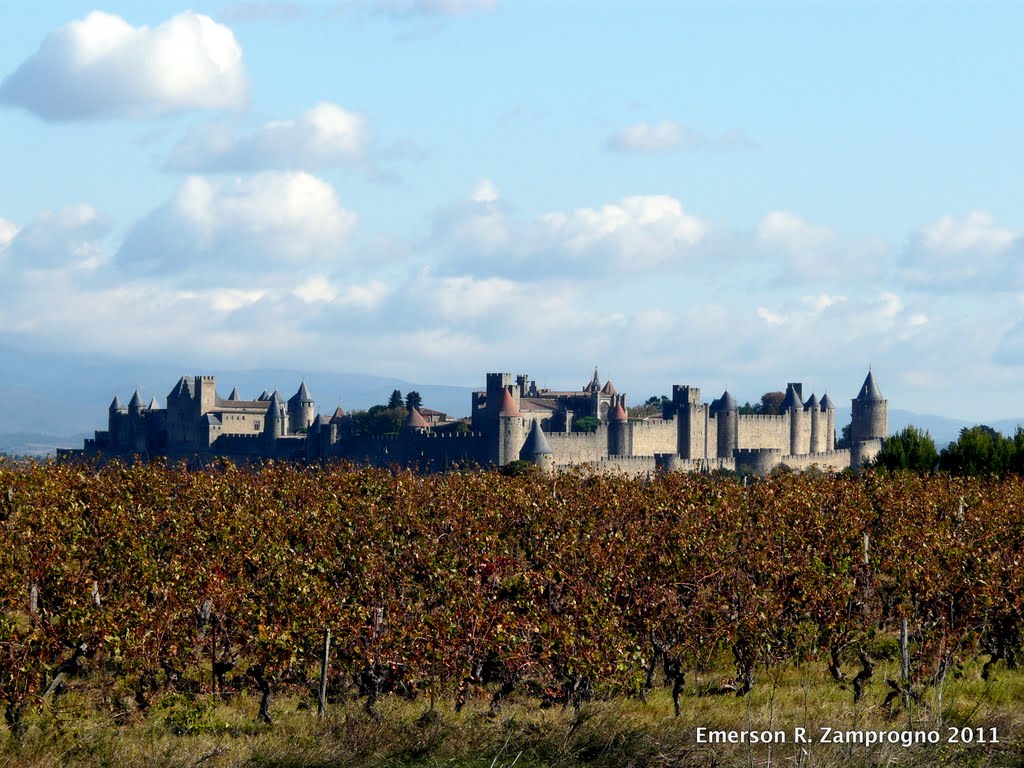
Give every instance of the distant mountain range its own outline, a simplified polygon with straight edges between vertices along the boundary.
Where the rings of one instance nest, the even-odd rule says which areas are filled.
[[[0,412],[0,452],[39,455],[55,452],[57,447],[80,447],[84,437],[106,427],[108,406],[115,393],[126,403],[137,387],[145,403],[156,397],[160,406],[181,375],[195,374],[169,365],[55,357],[21,349],[0,347],[0,355],[8,374],[0,383],[0,401],[6,405]],[[287,400],[304,380],[321,413],[331,413],[339,404],[347,410],[363,409],[386,401],[393,390],[420,392],[424,406],[458,417],[469,415],[472,387],[417,383],[400,379],[356,373],[301,373],[292,369],[267,369],[211,371],[216,377],[223,397],[236,385],[244,398],[254,398],[264,391],[278,389]],[[940,449],[958,437],[961,428],[973,426],[975,422],[892,408],[889,413],[890,434],[912,424],[929,432]],[[988,425],[1011,436],[1024,417],[1001,419]],[[837,426],[850,423],[849,407],[837,409]]]

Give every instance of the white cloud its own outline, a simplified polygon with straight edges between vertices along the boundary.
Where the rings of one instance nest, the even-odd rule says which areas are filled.
[[[945,254],[966,253],[998,253],[1011,246],[1020,236],[1011,230],[995,226],[992,214],[982,211],[974,211],[961,221],[947,215],[923,227],[918,234],[922,246],[927,249]]]
[[[783,325],[786,321],[785,316],[775,312],[773,312],[765,307],[759,306],[756,311],[757,317],[768,324],[778,326]]]
[[[821,249],[829,245],[835,238],[834,233],[828,228],[813,225],[792,213],[784,211],[773,211],[762,217],[755,230],[755,238],[762,244],[783,249],[792,252],[802,252],[814,249]]]
[[[92,205],[84,204],[68,205],[60,209],[43,211],[31,222],[19,231],[8,222],[6,227],[0,225],[0,250],[5,245],[10,259],[20,267],[30,269],[47,269],[55,267],[95,268],[100,257],[102,240],[109,231],[109,226]]]
[[[183,183],[172,200],[154,211],[133,227],[117,255],[118,262],[127,267],[145,272],[175,273],[192,270],[216,273],[229,272],[232,279],[239,280],[254,272],[278,271],[337,257],[339,249],[356,222],[356,214],[341,207],[333,188],[323,180],[305,173],[266,173],[218,184],[201,177],[191,177]]]
[[[266,296],[266,291],[259,290],[251,291],[236,289],[222,289],[209,293],[210,305],[215,311],[229,313],[259,301]]]
[[[223,7],[220,16],[228,21],[251,22],[292,20],[307,16],[310,11],[308,7],[297,3],[283,2],[275,2],[271,0],[251,1],[233,2]]]
[[[498,0],[371,0],[374,9],[389,16],[396,17],[429,16],[458,16],[480,11],[494,11],[498,6]]]
[[[1024,286],[1024,234],[1005,227],[997,226],[991,214],[983,211],[974,211],[961,220],[946,215],[922,227],[912,235],[902,253],[900,263],[901,277],[910,284],[920,287],[940,290],[963,291],[979,290],[992,291],[1021,290]]]
[[[0,252],[6,250],[19,231],[17,226],[12,222],[0,217]]]
[[[820,313],[829,308],[848,301],[846,296],[835,296],[825,293],[821,293],[814,296],[804,296],[800,299],[804,304],[810,307],[816,312]]]
[[[698,218],[684,212],[681,202],[668,195],[628,196],[617,202],[597,208],[582,208],[569,213],[557,212],[544,215],[532,231],[540,250],[581,261],[588,257],[598,257],[616,266],[638,268],[659,266],[674,261],[704,238],[708,229],[706,224]]]
[[[497,202],[500,198],[500,192],[494,182],[489,179],[483,178],[478,181],[470,195],[470,200],[475,203],[492,203]]]
[[[884,272],[891,257],[892,249],[878,239],[859,239],[841,236],[830,228],[814,224],[791,212],[779,210],[770,212],[762,217],[754,229],[752,247],[755,254],[772,263],[778,272],[778,280],[789,283],[802,283],[840,280],[844,283],[878,277]]]
[[[321,102],[297,119],[268,122],[249,135],[235,138],[224,126],[212,126],[193,133],[176,146],[167,165],[172,170],[207,172],[239,172],[263,170],[312,170],[346,164],[360,165],[366,161],[370,143],[370,128],[366,118],[332,103]]]
[[[706,150],[727,150],[748,148],[753,145],[743,134],[735,132],[716,137],[705,136],[680,123],[672,121],[662,121],[655,123],[640,123],[628,126],[614,133],[608,140],[607,145],[610,150],[618,152],[661,153],[679,150],[693,151]]]
[[[118,16],[97,11],[60,27],[48,35],[38,50],[0,84],[0,101],[26,108],[45,119],[54,121],[114,117],[146,117],[195,109],[236,109],[245,105],[247,88],[240,45],[230,29],[201,14],[186,11],[155,27],[134,27]]]

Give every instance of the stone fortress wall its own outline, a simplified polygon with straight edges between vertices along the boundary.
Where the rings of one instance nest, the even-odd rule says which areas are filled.
[[[803,398],[801,383],[788,383],[780,415],[742,415],[729,391],[708,404],[695,386],[675,385],[659,419],[629,419],[625,399],[609,380],[602,385],[596,370],[593,379],[579,391],[542,390],[524,374],[487,373],[485,390],[472,393],[469,423],[448,432],[431,425],[413,408],[399,434],[379,438],[358,434],[352,418],[339,407],[331,417],[316,415],[314,402],[303,383],[287,402],[278,392],[265,392],[253,400],[242,400],[235,389],[227,399],[219,397],[213,376],[182,377],[168,396],[166,408],[143,404],[137,392],[126,407],[115,397],[109,408],[107,430],[97,432],[79,453],[112,456],[225,457],[247,460],[274,458],[311,462],[339,459],[382,466],[396,464],[430,471],[459,466],[501,466],[517,460],[531,461],[548,470],[586,465],[600,472],[637,475],[659,471],[733,470],[745,474],[766,474],[782,464],[794,469],[859,467],[879,452],[887,433],[887,406],[870,371],[852,405],[851,446],[837,451],[835,409],[828,396]],[[577,418],[588,417],[598,424],[593,431],[574,431]]]

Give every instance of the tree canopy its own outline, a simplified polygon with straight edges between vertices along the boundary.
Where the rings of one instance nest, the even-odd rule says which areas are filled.
[[[402,407],[403,401],[402,393],[396,388],[391,394],[387,406],[389,408],[395,408]]]
[[[1024,445],[1024,434],[1019,426],[1014,438],[1006,437],[986,424],[962,429],[959,438],[942,451],[939,461],[940,469],[959,475],[977,475],[1000,474],[1010,471],[1019,471],[1024,457],[1021,449]]]
[[[913,426],[909,426],[885,440],[882,450],[874,460],[874,466],[892,471],[902,469],[921,473],[933,471],[938,463],[939,455],[933,440],[928,432]]]

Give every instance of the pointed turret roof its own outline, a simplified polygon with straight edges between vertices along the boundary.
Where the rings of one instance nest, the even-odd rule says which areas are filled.
[[[281,407],[277,398],[271,397],[270,400],[270,404],[267,411],[266,416],[268,420],[281,417],[282,413]]]
[[[236,386],[232,390],[228,398],[229,401],[236,401],[241,399],[240,394]]]
[[[804,404],[805,410],[816,410],[820,409],[820,404],[815,394],[813,393]]]
[[[870,370],[857,397],[861,401],[882,401],[884,399],[873,378],[873,374]]]
[[[820,403],[820,406],[823,411],[836,410],[832,401],[826,393],[823,397]]]
[[[802,408],[803,405],[793,385],[788,385],[785,397],[780,406],[780,411],[784,412],[791,409]]]
[[[515,417],[520,417],[521,413],[516,405],[511,393],[510,388],[504,388],[498,416]]]
[[[342,408],[340,406],[336,408],[334,413],[327,423],[339,424],[344,419],[346,415]]]
[[[601,386],[597,367],[595,365],[594,373],[591,381],[583,389],[584,392],[591,393],[600,391]]]
[[[155,397],[155,395],[151,400],[150,404],[148,407],[149,410],[157,410],[159,407],[158,403]]]
[[[534,420],[531,430],[520,452],[520,459],[529,459],[539,455],[552,455],[553,452],[544,434],[539,422]]]
[[[282,405],[284,405],[285,401],[279,390],[275,389],[271,397],[276,400]]]
[[[429,424],[416,408],[411,408],[403,424],[404,429],[416,430],[429,429]]]
[[[738,410],[738,405],[734,397],[726,390],[718,401],[718,410],[721,412],[734,411]]]
[[[288,400],[289,404],[295,403],[302,404],[311,404],[314,402],[310,396],[305,384],[304,380],[295,394]]]
[[[138,390],[136,390],[128,406],[130,410],[140,410],[144,409],[144,405]]]
[[[168,396],[170,398],[193,397],[193,381],[190,377],[182,376],[176,384]]]
[[[618,394],[617,390],[613,384],[610,379],[605,383],[605,384],[601,391],[603,394],[612,395],[616,395]]]
[[[611,411],[608,417],[610,421],[627,421],[627,414],[620,401]]]
[[[123,405],[116,394],[109,407],[109,411],[114,412],[123,411],[127,410]]]
[[[257,398],[257,401],[265,401],[270,400],[272,396],[270,394],[267,390],[264,390],[262,394]]]

